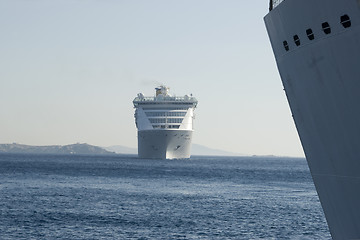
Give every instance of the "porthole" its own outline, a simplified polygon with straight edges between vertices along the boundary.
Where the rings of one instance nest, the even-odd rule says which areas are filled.
[[[309,39],[310,40],[314,40],[314,34],[312,30],[312,28],[311,30],[310,28],[306,30],[306,33]]]
[[[283,41],[283,45],[286,51],[289,51],[289,47],[287,41]]]
[[[293,38],[296,45],[299,46],[300,44],[300,40],[298,36],[299,35],[294,35]]]
[[[324,22],[323,24],[322,22],[322,27],[325,34],[330,34],[331,33],[331,29],[329,23],[328,22]]]
[[[350,17],[346,14],[342,16],[341,15],[340,21],[341,19],[341,23],[345,29],[346,28],[347,28],[351,26],[351,22]]]

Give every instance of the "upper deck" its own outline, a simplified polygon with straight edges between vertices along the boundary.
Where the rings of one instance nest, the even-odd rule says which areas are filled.
[[[164,96],[150,97],[145,97],[137,96],[133,101],[134,106],[136,107],[140,105],[144,105],[161,104],[165,105],[166,104],[194,105],[194,107],[196,107],[198,100],[194,97],[185,96],[181,97]]]
[[[198,102],[196,98],[191,95],[190,96],[186,95],[181,97],[173,96],[169,95],[168,92],[169,88],[164,86],[159,86],[161,87],[156,88],[156,96],[152,97],[146,97],[141,93],[139,93],[137,97],[133,100],[134,107],[137,108],[137,107],[147,105],[145,106],[154,105],[190,105],[195,108]]]

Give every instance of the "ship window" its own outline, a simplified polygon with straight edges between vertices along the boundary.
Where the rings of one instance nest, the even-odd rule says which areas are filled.
[[[145,112],[147,117],[162,117],[169,116],[182,117],[186,115],[186,112]]]
[[[165,120],[167,119],[163,118],[151,118],[149,119],[151,123],[165,123]]]
[[[289,51],[289,47],[287,41],[283,41],[283,45],[286,51]]]
[[[306,33],[309,39],[310,40],[314,40],[314,34],[312,30],[312,28],[311,30],[310,28],[306,30]]]
[[[324,22],[323,24],[322,22],[322,27],[325,34],[330,34],[331,33],[331,29],[329,23],[328,22]]]
[[[184,118],[170,118],[166,120],[168,121],[166,122],[171,123],[181,123],[183,119]]]
[[[161,106],[154,108],[156,107],[146,107],[148,106],[142,108],[146,111],[149,110],[169,110],[169,107],[163,108],[165,107],[159,107]],[[188,110],[188,107],[171,107],[171,110]]]
[[[351,21],[348,15],[346,14],[342,16],[341,17],[341,23],[345,29],[346,28],[347,28],[351,26]]]
[[[296,45],[299,46],[300,44],[300,40],[298,36],[299,35],[294,35],[293,38]]]
[[[184,117],[186,114],[186,112],[145,112],[146,116],[149,117],[166,117],[164,116],[171,117]]]
[[[168,112],[167,116],[185,116],[186,114],[186,112]]]
[[[145,112],[148,117],[161,116],[166,116],[165,112]]]

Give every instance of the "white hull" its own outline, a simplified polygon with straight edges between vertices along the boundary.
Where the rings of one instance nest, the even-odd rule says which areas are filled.
[[[182,97],[171,96],[168,92],[169,88],[162,85],[156,89],[156,97],[146,97],[141,93],[133,100],[135,111],[135,121],[138,131],[138,158],[176,159],[190,158],[191,143],[193,131],[194,108],[195,110],[197,103],[196,98],[186,95]]]
[[[144,158],[167,159],[177,159],[190,158],[192,134],[193,131],[189,130],[145,130],[143,131],[138,131],[138,154],[139,158]]]
[[[358,106],[360,100],[360,0],[284,0],[265,17],[265,21],[283,84],[308,163],[329,227],[333,239],[360,239],[360,110]],[[345,28],[340,22],[343,15],[350,16],[351,26]],[[311,29],[314,35],[314,40],[309,39],[306,29]],[[326,34],[324,29],[326,21],[331,29],[331,33]],[[289,48],[286,52],[284,41],[288,44]],[[295,34],[300,39],[297,46]]]

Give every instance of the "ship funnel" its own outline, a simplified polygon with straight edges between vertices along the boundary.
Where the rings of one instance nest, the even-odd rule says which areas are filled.
[[[164,96],[168,96],[169,89],[170,88],[163,85],[160,86],[156,88],[155,87],[156,92],[156,96],[160,95],[160,94]]]

